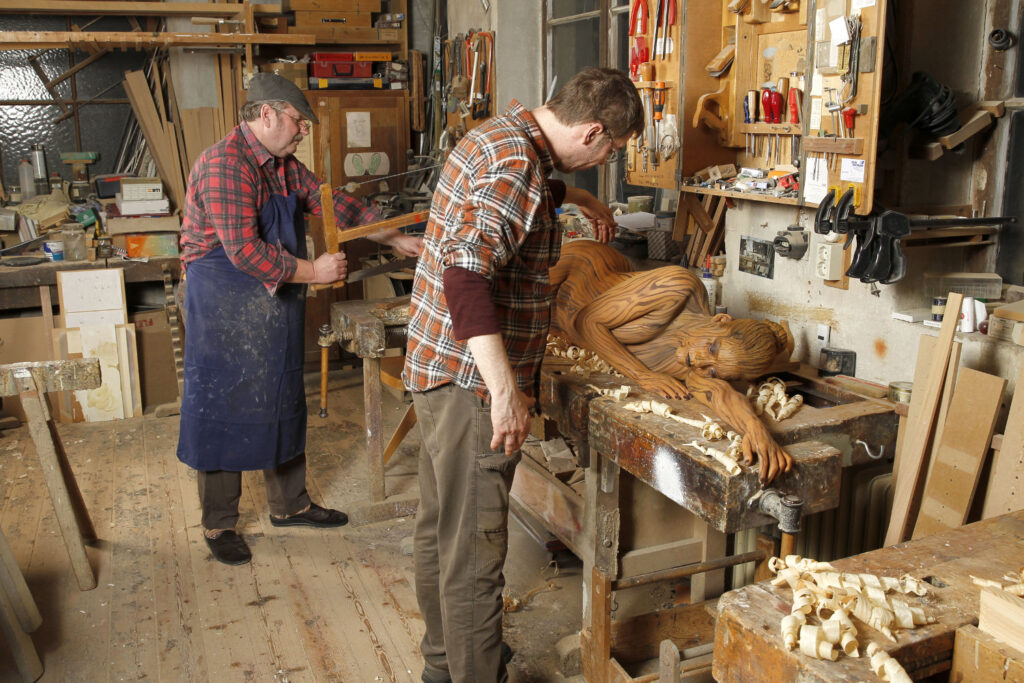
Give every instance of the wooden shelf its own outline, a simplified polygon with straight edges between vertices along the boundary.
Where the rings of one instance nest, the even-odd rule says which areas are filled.
[[[90,32],[0,31],[0,50],[69,48],[144,49],[158,47],[194,47],[198,46],[227,47],[265,44],[288,45],[315,45],[316,37],[310,34],[201,33],[178,33],[160,32],[156,33],[138,32]]]
[[[696,194],[716,196],[773,203],[794,206],[799,206],[800,202],[798,198],[794,197],[775,197],[768,194],[763,194],[723,190],[687,185],[680,187],[680,191]]]

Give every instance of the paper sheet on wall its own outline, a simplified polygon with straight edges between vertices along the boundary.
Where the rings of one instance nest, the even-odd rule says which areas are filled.
[[[811,108],[810,117],[808,125],[810,130],[820,130],[821,126],[822,108],[822,101],[820,97],[814,97],[811,102]]]
[[[817,41],[823,41],[825,38],[825,30],[827,23],[826,8],[818,8],[815,13],[815,36]]]
[[[828,172],[825,159],[820,157],[808,157],[807,162],[807,168],[803,178],[804,184],[804,198],[807,203],[812,204],[818,204],[824,198],[827,193]]]
[[[355,112],[351,111],[346,113],[346,148],[363,148],[371,146],[371,116],[369,112]]]
[[[876,0],[851,0],[851,14],[858,13],[862,8],[872,7],[876,5]]]
[[[832,45],[840,45],[850,41],[849,27],[845,16],[841,16],[831,21],[829,25],[831,41]]]
[[[840,176],[841,180],[856,183],[863,183],[865,175],[866,161],[862,159],[846,158],[842,158],[841,171]]]
[[[824,90],[824,78],[820,71],[815,70],[815,72],[812,77],[810,96],[814,97],[822,97]]]

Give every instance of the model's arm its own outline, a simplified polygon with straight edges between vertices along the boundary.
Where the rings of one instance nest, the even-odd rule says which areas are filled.
[[[766,485],[782,472],[788,472],[792,465],[792,459],[773,438],[765,425],[755,413],[747,399],[724,380],[704,376],[692,371],[686,378],[686,383],[694,397],[743,434],[744,465],[751,465],[757,459],[759,466],[759,478],[762,485]]]

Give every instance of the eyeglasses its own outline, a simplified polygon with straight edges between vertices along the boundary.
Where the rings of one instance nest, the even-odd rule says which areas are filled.
[[[289,117],[296,125],[303,134],[307,134],[310,132],[312,124],[309,120],[299,117],[294,116],[287,112],[279,112],[279,113]]]
[[[609,141],[610,150],[606,158],[605,163],[610,164],[616,163],[622,159],[624,149],[616,147],[616,143],[613,137],[606,130],[601,134]]]

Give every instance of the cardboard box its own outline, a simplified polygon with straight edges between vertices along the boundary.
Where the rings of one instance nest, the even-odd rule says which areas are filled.
[[[117,235],[146,232],[180,232],[180,219],[176,214],[165,216],[114,217],[108,215],[106,222],[106,230],[108,234]]]
[[[52,350],[47,341],[43,317],[41,315],[32,317],[0,318],[0,364],[49,360],[53,358]],[[2,397],[2,408],[0,414],[15,417],[24,423],[26,419],[18,396]]]
[[[372,27],[372,16],[370,12],[348,11],[295,11],[295,26],[299,28],[309,26],[335,25],[353,27]]]
[[[308,71],[308,64],[304,62],[298,62],[294,63],[286,62],[276,62],[267,64],[264,68],[266,70],[279,75],[291,81],[301,89],[306,89],[307,85]]]
[[[282,5],[283,10],[287,12],[304,11],[335,11],[358,12],[379,12],[383,9],[381,0],[283,0]]]
[[[129,314],[129,321],[135,324],[143,405],[147,409],[166,403],[174,403],[178,398],[178,391],[170,329],[166,309]]]

